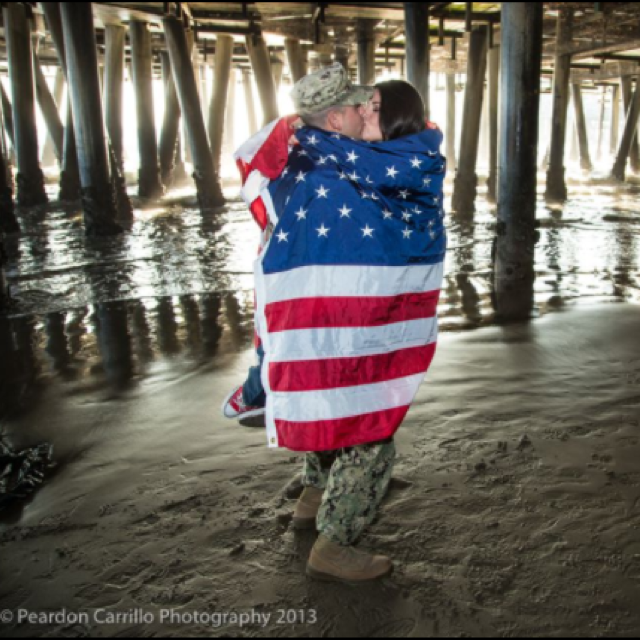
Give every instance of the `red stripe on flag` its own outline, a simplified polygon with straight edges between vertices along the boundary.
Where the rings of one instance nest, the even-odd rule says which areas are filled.
[[[282,118],[278,121],[269,135],[258,151],[254,156],[251,163],[252,167],[271,180],[274,180],[280,176],[284,169],[287,163],[289,154],[289,141],[294,133],[293,122],[299,118],[296,116],[288,116]]]
[[[406,294],[387,297],[325,297],[289,300],[268,304],[265,309],[269,333],[303,329],[341,327],[371,327],[435,317],[440,291]]]
[[[297,452],[326,451],[375,442],[393,436],[406,416],[409,406],[336,420],[309,422],[293,422],[276,420],[276,427],[280,446]]]
[[[269,363],[269,377],[271,390],[275,392],[294,392],[315,391],[374,384],[419,374],[427,371],[435,354],[436,343],[425,346],[399,350],[391,353],[359,357],[290,362]]]

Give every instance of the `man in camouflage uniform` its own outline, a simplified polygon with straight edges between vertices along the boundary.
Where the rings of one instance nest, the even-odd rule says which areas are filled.
[[[391,572],[393,566],[389,558],[371,555],[358,550],[353,546],[364,530],[374,519],[379,506],[388,489],[395,457],[395,447],[393,439],[326,452],[314,452],[306,454],[303,476],[304,491],[296,506],[293,519],[293,527],[300,529],[316,527],[320,535],[312,551],[307,568],[307,574],[318,579],[358,582],[379,578]],[[342,66],[338,63],[302,78],[291,92],[297,111],[306,125],[342,134],[356,139],[361,137],[363,125],[360,105],[369,101],[374,91],[370,88],[353,86]]]

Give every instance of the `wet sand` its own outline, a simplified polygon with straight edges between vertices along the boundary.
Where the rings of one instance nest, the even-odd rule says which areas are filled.
[[[443,334],[433,367],[398,437],[399,460],[393,486],[377,520],[361,541],[361,547],[392,555],[397,572],[380,583],[356,587],[318,583],[305,578],[304,567],[314,536],[290,532],[288,522],[294,504],[283,492],[299,472],[301,458],[291,452],[266,450],[264,432],[221,419],[218,409],[224,395],[252,361],[251,349],[222,351],[214,361],[162,375],[117,394],[76,392],[61,385],[50,384],[32,412],[11,422],[12,440],[27,432],[31,440],[47,439],[56,444],[60,467],[22,512],[4,513],[0,525],[0,610],[43,611],[145,613],[156,618],[150,623],[0,626],[2,636],[304,636],[308,637],[585,636],[636,637],[640,629],[640,350],[638,346],[639,306],[621,303],[570,308],[523,325],[480,328],[473,332]],[[163,608],[179,615],[254,611],[273,615],[268,625],[214,627],[207,622],[163,623],[158,619]],[[295,610],[298,624],[278,624],[281,610]]]

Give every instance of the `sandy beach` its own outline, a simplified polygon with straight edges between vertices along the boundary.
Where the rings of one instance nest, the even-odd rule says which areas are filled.
[[[75,397],[50,387],[40,409],[10,427],[14,435],[29,427],[30,436],[49,440],[56,446],[59,467],[24,510],[3,513],[0,531],[0,610],[14,615],[64,613],[58,621],[2,625],[0,635],[49,637],[300,636],[304,637],[589,636],[635,637],[640,629],[640,411],[640,355],[637,332],[640,310],[634,304],[579,306],[521,325],[482,328],[472,333],[442,335],[436,360],[398,437],[399,458],[393,486],[377,520],[359,546],[391,555],[397,564],[395,574],[381,582],[358,587],[317,583],[303,574],[314,535],[289,530],[301,457],[290,452],[267,450],[263,430],[243,427],[219,417],[218,407],[227,390],[252,362],[251,350],[226,355],[210,365],[114,396]]]

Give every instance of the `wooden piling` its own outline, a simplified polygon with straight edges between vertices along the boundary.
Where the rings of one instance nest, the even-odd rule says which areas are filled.
[[[404,5],[405,15],[407,70],[407,80],[414,85],[422,97],[425,105],[425,112],[428,118],[430,107],[429,103],[430,55],[429,20],[429,3],[415,2],[406,2]]]
[[[564,161],[567,117],[571,68],[571,56],[560,52],[571,42],[573,31],[573,16],[570,10],[562,9],[557,19],[556,50],[553,81],[553,105],[550,160],[547,173],[545,198],[547,202],[564,202],[567,198]]]
[[[85,224],[85,233],[89,236],[100,236],[121,233],[122,229],[115,221],[118,214],[117,205],[111,181],[109,158],[105,137],[98,71],[97,48],[92,9],[92,3],[72,3],[62,2],[60,6],[67,70],[67,77],[73,112],[73,119],[79,164]]]
[[[124,170],[123,123],[123,98],[126,30],[124,26],[118,25],[107,25],[105,31],[106,46],[105,57],[105,76],[104,97],[103,101],[105,114],[106,126],[117,163],[122,171]]]
[[[587,131],[585,114],[583,105],[581,85],[578,83],[572,83],[573,102],[575,111],[576,125],[578,135],[580,158],[580,166],[583,171],[592,171],[592,166],[590,156]]]
[[[172,16],[167,16],[163,20],[167,46],[170,55],[172,72],[187,133],[189,147],[191,148],[194,166],[194,173],[199,203],[202,209],[220,206],[225,203],[218,176],[214,168],[213,160],[207,140],[206,130],[197,92],[196,81],[186,34],[181,20]]]
[[[541,3],[504,3],[502,9],[502,72],[501,91],[502,95],[498,224],[495,252],[494,282],[497,318],[503,321],[515,321],[530,317],[534,300],[534,256],[537,233],[535,228],[540,78],[542,55],[543,9]]]
[[[3,14],[13,100],[12,105],[16,155],[18,172],[16,180],[17,184],[17,201],[20,206],[30,207],[48,202],[44,182],[44,176],[39,164],[38,142],[34,82],[32,43],[31,29],[27,18],[26,7],[22,2],[4,3]]]
[[[153,91],[152,52],[151,36],[147,23],[133,20],[130,25],[130,34],[132,49],[132,66],[134,87],[136,96],[136,105],[138,140],[140,162],[139,171],[139,197],[155,199],[163,195],[164,189],[160,179],[156,133]]]
[[[458,169],[454,184],[452,208],[460,218],[472,218],[475,208],[475,202],[477,191],[477,179],[476,168],[477,162],[484,87],[487,59],[488,30],[485,26],[475,27],[470,36],[467,78]]]
[[[209,133],[215,173],[219,174],[220,170],[224,129],[229,89],[234,42],[232,37],[228,35],[218,34],[216,42],[214,87],[209,112]]]
[[[262,35],[254,34],[246,37],[247,48],[257,84],[262,106],[263,114],[263,126],[278,118],[279,114],[274,79],[270,63],[270,58],[266,43]]]
[[[307,55],[301,45],[300,40],[292,38],[285,38],[285,47],[287,55],[287,59],[294,83],[296,82],[307,74]]]

